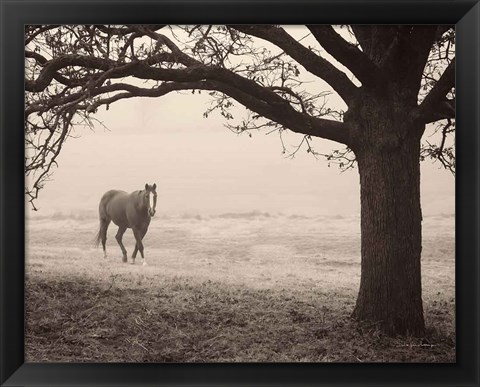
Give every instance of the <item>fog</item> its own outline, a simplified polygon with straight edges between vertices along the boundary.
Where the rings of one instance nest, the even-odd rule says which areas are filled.
[[[289,214],[358,216],[360,211],[358,169],[353,169],[342,173],[336,165],[329,166],[324,158],[317,159],[303,149],[292,159],[282,153],[282,144],[277,133],[254,132],[250,138],[247,134],[237,135],[224,127],[224,118],[219,115],[203,118],[202,114],[208,107],[208,96],[185,93],[153,99],[142,98],[117,102],[106,111],[104,106],[97,116],[107,128],[97,124],[94,131],[87,128],[76,130],[64,146],[52,178],[41,192],[37,202],[38,214],[96,212],[101,195],[110,188],[131,191],[144,188],[145,183],[157,183],[158,198],[157,212],[170,215],[193,214],[203,215],[236,212],[260,211]],[[454,214],[454,177],[438,165],[427,161],[422,163],[421,190],[423,211],[425,215]],[[342,149],[343,145],[316,138],[314,144],[317,151],[328,152],[334,149]],[[291,133],[284,137],[287,148],[292,152],[303,136]],[[240,119],[243,111],[239,108],[234,117]],[[27,203],[27,215],[33,213]]]

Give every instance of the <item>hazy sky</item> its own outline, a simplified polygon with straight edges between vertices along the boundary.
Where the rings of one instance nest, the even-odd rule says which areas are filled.
[[[208,107],[208,96],[185,92],[181,95],[173,94],[154,99],[140,98],[114,103],[107,112],[103,106],[98,116],[110,130],[106,131],[99,124],[94,132],[87,129],[75,133],[80,137],[68,139],[59,158],[59,165],[37,201],[40,214],[60,211],[68,214],[83,211],[97,211],[98,203],[103,193],[112,188],[130,191],[143,188],[146,183],[156,183],[159,197],[156,211],[167,214],[213,214],[227,212],[242,212],[256,210],[290,214],[359,215],[359,178],[357,169],[341,173],[336,166],[328,167],[324,159],[316,159],[304,151],[298,153],[294,159],[286,158],[277,134],[253,133],[252,139],[246,135],[236,135],[223,126],[224,118],[213,114],[207,120],[201,115]],[[424,214],[454,213],[454,177],[429,161],[422,163],[422,205]],[[317,151],[327,152],[333,149],[341,149],[342,145],[319,139],[315,142]],[[292,133],[285,138],[291,149],[301,141],[301,136]],[[338,104],[338,97],[331,95],[332,104]],[[302,31],[293,31],[301,37]]]
[[[207,105],[207,97],[188,94],[172,95],[155,99],[137,99],[119,102],[100,115],[110,132],[99,126],[94,133],[86,129],[76,134],[81,137],[68,139],[59,159],[59,166],[41,194],[37,204],[41,213],[59,211],[67,213],[79,211],[97,210],[99,199],[106,190],[114,188],[129,191],[140,189],[147,183],[157,182],[159,197],[157,208],[160,213],[175,214],[191,213],[208,214],[257,210],[282,213],[359,215],[359,181],[357,169],[341,173],[336,166],[329,167],[324,159],[317,159],[303,151],[292,160],[281,153],[282,147],[277,134],[253,133],[252,139],[246,135],[237,135],[223,127],[223,118],[214,115],[206,119],[201,116]],[[424,162],[422,168],[422,203],[424,214],[454,213],[454,177],[429,162]],[[319,139],[317,145],[319,150],[335,149],[335,143]],[[292,147],[300,141],[300,136],[291,133],[286,140]]]

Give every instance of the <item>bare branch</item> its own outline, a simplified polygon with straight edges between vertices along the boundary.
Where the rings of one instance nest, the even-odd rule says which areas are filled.
[[[437,104],[434,109],[424,113],[422,117],[424,123],[431,123],[445,119],[451,119],[455,118],[456,114],[455,104],[456,100],[454,99],[447,99],[444,101],[442,101]]]
[[[349,43],[344,39],[334,30],[332,26],[320,25],[307,25],[309,29],[323,48],[337,60],[349,69],[364,85],[372,87],[377,86],[380,81],[385,77],[382,71],[361,51],[354,45]]]
[[[455,85],[455,57],[448,66],[438,81],[433,87],[415,112],[416,117],[424,122],[431,122],[431,118],[433,114],[445,110],[444,104],[449,93]]]
[[[436,127],[433,134],[429,137],[440,135],[439,145],[427,140],[422,145],[420,156],[420,160],[422,161],[428,158],[434,161],[434,162],[439,161],[442,167],[449,171],[455,176],[456,167],[455,146],[454,142],[455,124],[454,120],[448,119],[440,122]]]
[[[332,87],[342,98],[348,104],[358,88],[349,80],[346,74],[339,70],[325,59],[319,56],[298,42],[281,28],[272,26],[248,25],[235,25],[234,28],[247,34],[255,36],[266,40],[276,45],[283,50],[291,57],[297,61],[311,73],[320,77]]]

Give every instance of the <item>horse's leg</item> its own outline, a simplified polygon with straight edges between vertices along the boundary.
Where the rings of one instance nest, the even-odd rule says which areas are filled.
[[[132,255],[132,259],[133,261],[137,258],[136,257],[138,251],[138,247],[137,243],[135,243],[135,247],[133,252]]]
[[[146,266],[146,262],[144,256],[144,247],[142,241],[143,238],[146,232],[146,230],[144,231],[140,229],[136,228],[133,228],[133,231],[136,242],[136,245],[135,250],[141,251],[140,252],[142,259],[142,264]],[[134,262],[136,255],[136,251],[134,251],[135,255],[132,254],[132,261]]]
[[[123,257],[122,258],[122,262],[127,262],[127,252],[123,244],[122,239],[123,235],[125,232],[127,228],[123,226],[119,226],[119,227],[118,231],[116,235],[116,239],[121,249]]]
[[[107,233],[108,227],[110,223],[111,220],[107,218],[102,218],[104,219],[100,219],[100,229],[99,233],[101,240],[102,245],[104,254],[104,258],[107,258],[106,247]]]
[[[143,241],[144,236],[146,235],[147,230],[146,228],[139,231],[141,240]],[[138,251],[139,249],[137,242],[135,245],[135,248],[132,255],[132,258],[135,259]],[[144,259],[142,255],[143,260],[142,264],[145,265],[147,265],[145,258]]]

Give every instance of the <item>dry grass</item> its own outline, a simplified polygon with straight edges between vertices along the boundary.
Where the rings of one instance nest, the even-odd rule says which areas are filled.
[[[250,214],[239,216],[233,214],[214,218],[193,218],[155,219],[145,241],[149,266],[122,264],[114,239],[115,229],[110,230],[108,243],[110,256],[105,262],[100,251],[90,248],[97,225],[94,219],[53,218],[32,220],[27,223],[26,361],[179,362],[230,362],[249,361],[272,362],[455,362],[454,244],[453,219],[440,217],[425,220],[423,267],[425,309],[428,331],[424,338],[391,338],[383,336],[372,326],[361,326],[350,320],[359,281],[359,232],[357,219],[324,219]],[[132,250],[133,239],[129,234],[125,241],[128,251]]]

